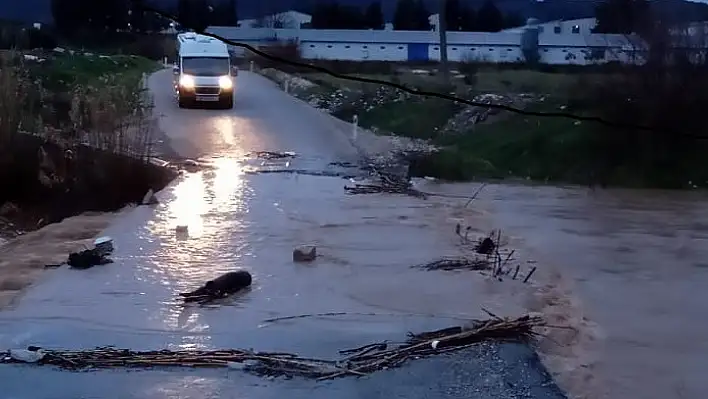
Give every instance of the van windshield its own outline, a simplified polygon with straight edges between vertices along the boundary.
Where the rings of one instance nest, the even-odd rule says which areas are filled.
[[[230,72],[230,67],[229,58],[225,57],[182,57],[182,69],[183,73],[196,76],[217,76],[228,75]]]

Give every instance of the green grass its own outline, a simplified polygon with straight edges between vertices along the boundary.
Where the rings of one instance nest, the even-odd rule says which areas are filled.
[[[434,98],[415,98],[410,100],[398,102],[390,102],[369,110],[361,110],[359,114],[359,121],[360,125],[367,128],[376,127],[384,131],[415,138],[428,139],[435,137],[439,128],[445,125],[447,121],[462,109],[460,105],[452,102]]]
[[[476,78],[473,84],[466,84],[462,77],[453,77],[451,84],[459,91],[471,91],[475,93],[539,93],[550,94],[567,93],[571,91],[576,83],[579,73],[554,73],[520,69],[512,69],[504,70],[481,67],[475,74]],[[371,74],[355,74],[354,76],[396,83],[423,90],[438,90],[446,85],[440,75],[415,74],[407,72],[395,75]],[[353,90],[362,90],[373,86],[370,84],[340,79],[321,73],[309,73],[301,75],[319,84]],[[584,76],[590,79],[600,79],[602,75],[585,73]]]
[[[414,97],[405,101],[387,102],[371,107],[351,101],[333,114],[345,120],[351,120],[351,114],[358,114],[360,125],[415,138],[431,139],[445,149],[436,154],[414,160],[411,166],[414,175],[431,176],[454,181],[518,178],[536,181],[587,184],[605,184],[613,186],[665,188],[688,188],[694,185],[708,186],[708,159],[704,155],[708,149],[705,144],[662,137],[638,137],[631,132],[611,130],[601,124],[554,117],[531,117],[510,113],[497,114],[468,131],[440,136],[437,131],[463,107],[451,102],[433,98]],[[587,109],[586,89],[608,76],[597,73],[556,73],[525,70],[505,70],[479,69],[476,74],[476,83],[463,89],[467,94],[486,93],[543,93],[545,101],[529,105],[529,109],[541,111],[558,111],[562,104],[565,113],[601,115]],[[371,91],[371,85],[337,79],[326,75],[304,76],[322,85],[318,90],[329,91],[342,87],[349,93],[362,92],[364,97]],[[434,90],[443,86],[437,76],[399,74],[393,77],[381,75],[361,75],[377,79],[388,79],[422,89]]]
[[[692,184],[708,185],[708,160],[705,156],[705,145],[701,143],[685,144],[680,157],[674,153],[640,153],[640,149],[620,137],[624,133],[608,130],[605,126],[589,122],[578,123],[571,119],[528,117],[521,115],[511,115],[496,122],[477,125],[473,131],[439,140],[438,144],[445,145],[444,150],[426,159],[418,160],[414,166],[417,174],[459,181],[486,179],[523,178],[535,181],[586,184],[604,183],[613,186],[644,188],[690,188]]]
[[[125,78],[125,84],[134,84],[138,82],[143,73],[150,73],[160,68],[156,62],[142,57],[121,55],[101,57],[97,55],[90,56],[80,55],[66,55],[55,56],[44,63],[38,64],[30,68],[32,75],[41,79],[44,85],[50,90],[65,89],[81,85],[101,86],[103,78],[107,76],[118,77],[121,82]]]
[[[432,176],[452,180],[471,180],[479,178],[496,178],[517,177],[545,181],[585,181],[593,164],[592,159],[589,155],[589,130],[586,124],[577,125],[568,120],[553,118],[531,118],[518,115],[511,115],[496,122],[477,125],[472,131],[438,140],[438,144],[446,145],[445,150],[419,163],[418,167]]]

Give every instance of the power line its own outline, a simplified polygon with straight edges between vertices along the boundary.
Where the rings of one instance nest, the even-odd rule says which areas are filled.
[[[338,79],[379,85],[391,87],[416,96],[432,97],[472,106],[502,110],[526,116],[540,117],[563,118],[583,122],[595,122],[613,128],[660,133],[669,133],[700,140],[708,139],[708,136],[692,134],[678,131],[672,132],[648,126],[611,121],[600,117],[581,115],[564,112],[551,112],[533,111],[514,107],[503,104],[485,103],[478,102],[442,93],[420,90],[407,87],[403,85],[388,81],[341,74],[320,66],[287,59],[272,55],[262,51],[248,44],[230,40],[205,31],[197,31],[197,33],[219,40],[227,44],[245,49],[263,58],[279,63],[297,67],[304,68],[323,73]],[[176,22],[182,25],[181,21],[175,16],[150,6],[144,4],[142,0],[131,0],[143,11],[151,12]]]

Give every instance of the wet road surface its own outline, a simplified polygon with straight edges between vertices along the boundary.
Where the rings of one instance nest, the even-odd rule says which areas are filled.
[[[338,350],[384,340],[402,341],[407,331],[429,330],[460,324],[459,317],[484,317],[480,307],[511,315],[523,312],[522,304],[507,300],[503,286],[470,273],[437,273],[411,270],[410,266],[460,252],[450,230],[440,231],[440,204],[399,196],[345,196],[343,179],[302,174],[248,173],[254,169],[296,169],[322,171],[330,161],[356,161],[356,153],[335,130],[345,128],[337,121],[285,95],[266,79],[246,73],[239,77],[234,110],[178,110],[170,95],[171,72],[163,71],[150,78],[162,127],[169,134],[176,149],[185,155],[204,158],[214,168],[186,175],[158,195],[162,203],[156,209],[141,206],[116,222],[104,233],[115,238],[114,264],[82,271],[60,269],[49,272],[21,299],[17,307],[0,313],[0,348],[31,345],[75,349],[106,345],[135,349],[250,348],[333,358]],[[401,369],[383,372],[363,379],[346,379],[325,383],[258,379],[237,371],[108,371],[92,373],[66,373],[46,368],[0,367],[1,398],[253,398],[257,397],[360,398],[563,398],[540,366],[534,353],[520,344],[481,346],[467,353],[415,362]],[[193,288],[219,274],[237,267],[247,268],[255,276],[252,289],[218,307],[184,307],[175,301],[176,294]],[[292,264],[292,247],[304,243],[315,243],[321,256],[314,264]],[[263,161],[246,156],[254,150],[295,151],[300,155],[292,160]],[[349,312],[349,316],[308,318],[263,324],[263,319],[319,312]],[[176,225],[188,225],[190,238],[183,240],[175,236]]]

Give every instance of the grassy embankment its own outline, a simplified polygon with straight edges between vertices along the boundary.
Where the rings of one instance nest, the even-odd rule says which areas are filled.
[[[0,185],[5,188],[0,195],[0,221],[13,224],[19,230],[31,230],[86,211],[114,211],[132,202],[138,202],[149,188],[160,189],[172,179],[172,172],[158,168],[148,162],[153,152],[154,133],[151,112],[151,101],[141,86],[141,77],[159,67],[156,62],[137,56],[103,56],[67,51],[63,53],[37,50],[21,52],[2,51],[0,57]]]
[[[663,154],[665,139],[613,129],[603,125],[564,118],[531,117],[504,111],[487,113],[484,108],[473,109],[441,99],[403,95],[395,90],[354,82],[340,80],[318,73],[300,73],[300,76],[319,84],[315,88],[295,91],[296,95],[332,112],[336,116],[346,120],[356,113],[362,126],[406,136],[428,139],[444,148],[433,156],[416,160],[413,165],[416,173],[453,180],[517,178],[541,181],[638,187],[686,188],[708,184],[705,157],[700,157],[702,144],[668,141],[673,148]],[[483,94],[496,94],[496,101],[531,110],[579,113],[586,115],[606,115],[608,106],[602,103],[603,94],[598,92],[598,87],[624,84],[624,75],[602,71],[575,70],[543,72],[539,71],[463,65],[461,72],[450,85],[443,85],[439,76],[407,72],[382,74],[370,73],[361,76],[391,81],[424,90],[452,93],[465,98],[479,100]],[[469,117],[476,113],[486,114],[483,122],[471,123]]]

